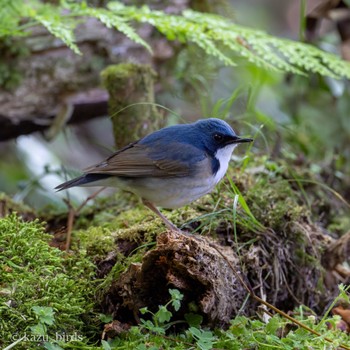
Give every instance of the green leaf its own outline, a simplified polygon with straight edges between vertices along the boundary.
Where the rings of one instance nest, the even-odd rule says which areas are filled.
[[[44,348],[48,350],[63,350],[63,348],[56,344],[49,342],[45,342],[44,344]]]
[[[24,1],[14,0],[5,2],[0,9],[1,22],[0,27],[0,36],[28,36],[31,32],[27,29],[41,23],[53,36],[61,40],[76,53],[80,55],[80,51],[76,43],[74,31],[77,25],[88,16],[95,18],[108,27],[116,29],[151,52],[151,47],[135,30],[133,23],[144,23],[154,27],[169,40],[176,40],[182,43],[197,45],[205,54],[216,58],[228,66],[236,66],[238,57],[259,67],[270,70],[304,75],[308,73],[314,73],[335,78],[350,78],[350,63],[329,52],[325,52],[311,45],[273,36],[260,30],[245,27],[232,22],[226,18],[216,15],[188,10],[184,11],[181,15],[171,15],[165,12],[152,10],[146,6],[127,6],[115,1],[108,2],[107,8],[89,6],[88,2],[62,1],[60,5],[55,5],[33,0]]]
[[[117,15],[110,11],[103,9],[99,8],[99,9],[87,7],[84,9],[82,9],[81,14],[97,18],[99,20],[103,23],[109,28],[114,28],[120,31],[130,39],[135,42],[143,46],[152,54],[152,50],[148,43],[143,40],[128,23],[128,19],[122,17]]]
[[[162,323],[169,322],[172,316],[172,313],[164,306],[159,306],[159,309],[157,313],[156,312],[156,316],[160,323]]]
[[[141,319],[140,322],[143,327],[149,330],[153,330],[156,327],[152,321],[148,320]]]
[[[270,319],[268,323],[267,322],[266,329],[265,327],[267,333],[270,334],[275,335],[276,331],[282,326],[281,323],[280,319],[276,316],[271,318]]]
[[[197,342],[197,346],[202,350],[212,350],[213,348],[213,341],[205,339],[199,339]]]
[[[31,332],[35,335],[45,335],[47,330],[45,325],[41,323],[37,323],[39,324],[30,327]]]
[[[175,310],[176,311],[178,311],[179,310],[181,306],[181,302],[178,300],[173,300],[171,304],[172,304],[172,305]]]
[[[30,13],[30,17],[38,22],[44,26],[51,34],[55,36],[61,40],[72,50],[77,54],[81,54],[81,53],[78,47],[75,43],[75,39],[74,30],[78,23],[69,17],[62,15],[63,9],[59,8],[59,7],[47,4],[39,6],[37,10]]]
[[[169,289],[169,293],[171,296],[173,300],[180,300],[180,302],[183,298],[183,295],[179,290],[175,289]]]
[[[113,316],[111,315],[99,314],[99,318],[101,322],[106,323],[108,323],[112,321],[113,320]]]
[[[44,323],[48,325],[52,325],[53,324],[55,319],[54,316],[54,312],[52,308],[51,307],[47,307],[33,306],[32,309],[33,311],[36,315],[40,322],[40,323]]]
[[[345,287],[345,285],[341,283],[341,284],[338,285],[339,290],[339,294],[338,299],[343,299],[345,302],[350,303],[349,295],[348,294],[350,286]]]
[[[196,341],[197,346],[202,350],[210,350],[213,348],[213,344],[216,339],[216,338],[211,331],[207,331],[199,329],[194,327],[190,327],[189,330],[188,330],[193,337]]]
[[[148,350],[148,347],[144,344],[140,344],[134,349],[139,350]]]
[[[187,322],[191,327],[195,327],[198,328],[202,322],[203,321],[203,317],[201,315],[192,313],[186,313],[184,317]]]
[[[175,289],[169,289],[169,292],[172,298],[171,300],[171,304],[175,310],[176,311],[178,311],[179,310],[181,306],[181,302],[184,296],[183,295],[179,290]]]
[[[145,314],[149,312],[148,308],[146,307],[140,309],[141,314]]]
[[[153,25],[169,40],[179,40],[180,42],[193,43],[203,49],[206,54],[217,58],[228,66],[236,66],[235,57],[241,57],[259,67],[282,72],[305,75],[306,71],[336,78],[345,77],[350,78],[350,64],[335,55],[320,50],[310,45],[272,36],[262,31],[253,29],[238,25],[221,16],[189,10],[184,11],[182,16],[169,15],[160,11],[151,11],[146,5],[140,8],[129,6],[125,6],[117,2],[110,2],[108,6],[113,11],[127,18],[132,18],[136,21]]]
[[[254,228],[259,229],[264,229],[264,227],[255,217],[252,213],[249,207],[241,193],[238,188],[230,177],[227,177],[229,181],[232,191],[235,195],[236,196],[238,196],[238,201],[243,209],[250,219],[252,223],[257,227]]]
[[[101,341],[102,349],[105,350],[110,350],[112,349],[110,345],[107,341],[103,340]]]
[[[152,332],[160,334],[165,334],[165,329],[161,327],[156,326],[152,321],[148,320],[141,319],[141,326],[146,329]]]

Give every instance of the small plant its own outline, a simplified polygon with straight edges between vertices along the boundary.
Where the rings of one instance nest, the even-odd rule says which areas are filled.
[[[50,307],[32,306],[32,310],[39,322],[35,325],[30,327],[31,332],[32,331],[33,336],[37,336],[38,341],[41,338],[44,342],[44,348],[48,350],[61,350],[62,348],[55,343],[56,339],[51,339],[48,334],[48,326],[52,326],[55,323],[54,310]]]
[[[215,341],[218,337],[215,337],[211,331],[205,330],[199,328],[193,327],[188,328],[188,332],[193,338],[196,342],[196,345],[202,350],[211,350]]]
[[[173,308],[176,312],[180,310],[183,294],[179,291],[175,289],[168,289],[171,299],[164,305],[159,306],[157,312],[150,311],[147,307],[140,309],[141,314],[151,316],[150,320],[141,319],[140,325],[131,328],[129,332],[122,337],[117,337],[108,341],[102,341],[101,345],[103,350],[119,349],[156,350],[160,348],[165,349],[172,349],[176,344],[176,349],[193,349],[208,350],[212,349],[217,337],[211,331],[201,329],[200,325],[203,318],[197,314],[189,313],[185,315],[185,320],[181,321],[171,321],[173,314],[169,309]],[[187,323],[190,327],[183,332],[176,334],[165,334],[173,324]]]
[[[180,309],[183,296],[177,289],[169,289],[169,292],[172,298],[164,305],[160,305],[156,313],[149,311],[147,307],[140,310],[142,314],[152,314],[152,320],[147,320],[141,319],[141,328],[149,330],[149,331],[163,336],[170,326],[184,321],[180,321],[170,322],[173,315],[169,308],[171,305],[176,312]],[[191,338],[195,341],[196,345],[202,350],[209,350],[213,348],[213,345],[216,338],[211,331],[201,329],[200,325],[202,321],[202,316],[195,314],[186,314],[185,317],[187,322],[190,326],[186,333]]]
[[[53,325],[55,320],[54,313],[53,309],[50,307],[46,307],[34,306],[31,308],[39,322],[35,325],[30,327],[31,330],[34,334],[43,335],[47,334],[47,326],[49,326]]]
[[[174,308],[175,312],[179,310],[181,306],[181,300],[183,299],[183,295],[178,290],[174,289],[169,289],[169,291],[171,298],[168,303],[164,305],[160,305],[156,313],[151,312],[147,307],[140,309],[140,311],[143,315],[148,314],[152,315],[152,320],[147,320],[141,319],[141,327],[155,333],[161,334],[165,334],[166,330],[175,323],[173,322],[169,322],[172,316],[173,316],[172,312],[168,309],[170,305]]]

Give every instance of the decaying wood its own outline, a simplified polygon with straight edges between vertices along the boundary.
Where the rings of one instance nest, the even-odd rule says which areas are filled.
[[[350,252],[350,232],[349,232],[340,238],[331,242],[326,249],[322,257],[322,264],[326,270],[327,274],[326,279],[326,286],[329,288],[335,288],[339,283],[343,283],[347,284],[350,280],[350,271],[348,265],[344,267],[344,262],[349,262]]]
[[[199,312],[204,316],[206,324],[214,326],[227,325],[232,316],[237,314],[243,303],[247,293],[225,260],[212,245],[212,241],[205,237],[195,236],[189,236],[169,231],[160,235],[157,240],[157,248],[147,253],[144,257],[141,264],[132,264],[129,268],[113,285],[105,297],[104,306],[105,312],[113,314],[117,318],[124,314],[123,320],[137,321],[139,309],[146,306],[157,311],[158,305],[166,304],[169,299],[168,288],[176,288],[186,295],[178,314],[184,314],[190,312],[188,308],[189,303],[195,304],[200,308]],[[217,247],[225,256],[227,260],[237,267],[237,272],[241,274],[239,260],[231,248]]]
[[[318,31],[321,24],[322,20],[327,19],[334,22],[335,26],[340,38],[341,43],[340,48],[341,46],[342,57],[346,60],[350,60],[350,10],[348,2],[341,0],[323,0],[321,1],[317,1],[318,5],[308,12],[306,19],[306,36],[309,41],[314,41],[318,36]]]
[[[232,318],[238,314],[250,315],[255,313],[257,307],[263,300],[281,310],[287,311],[303,304],[318,312],[322,312],[338,293],[337,282],[348,282],[349,278],[329,280],[328,275],[333,276],[337,266],[348,259],[349,239],[344,238],[336,242],[318,226],[305,221],[291,223],[286,229],[290,234],[270,231],[255,234],[254,243],[245,245],[239,249],[239,257],[235,252],[235,244],[231,241],[227,247],[220,237],[221,233],[217,231],[219,244],[207,237],[192,235],[187,236],[174,232],[165,232],[158,237],[156,248],[145,255],[141,263],[133,264],[113,282],[108,291],[104,294],[102,308],[105,313],[112,314],[114,318],[123,322],[132,323],[139,322],[139,309],[146,306],[154,312],[169,300],[168,288],[177,288],[185,295],[181,308],[174,319],[183,319],[184,314],[189,312],[188,303],[198,306],[197,313],[204,315],[204,324],[211,326],[227,326]],[[249,241],[253,237],[240,237]],[[254,297],[246,299],[249,294]],[[233,234],[228,227],[229,235]]]
[[[350,232],[347,233],[340,238],[331,242],[325,251],[322,258],[322,262],[325,268],[330,269],[334,269],[337,265],[341,264],[345,261],[350,257]]]

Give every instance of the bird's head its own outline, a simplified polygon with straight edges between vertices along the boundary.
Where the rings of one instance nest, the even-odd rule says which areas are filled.
[[[195,129],[197,129],[198,133],[202,139],[202,143],[207,149],[210,153],[215,154],[221,149],[228,148],[232,151],[237,144],[242,143],[254,141],[249,138],[242,138],[237,135],[228,123],[220,119],[214,118],[209,118],[198,121],[194,125]]]

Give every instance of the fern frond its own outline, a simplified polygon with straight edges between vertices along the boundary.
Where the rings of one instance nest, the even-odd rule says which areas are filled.
[[[36,0],[32,0],[24,2],[19,0],[11,1],[11,0],[1,4],[0,13],[1,20],[0,25],[0,37],[15,36],[26,36],[30,34],[29,28],[39,24],[46,28],[53,36],[57,37],[61,40],[76,53],[80,55],[80,51],[75,42],[74,30],[78,23],[77,21],[66,15],[62,15],[62,8],[48,4],[44,4]],[[27,21],[26,25],[20,24],[24,19],[28,20]]]
[[[52,5],[46,4],[39,7],[37,11],[30,11],[28,16],[42,25],[54,36],[59,38],[61,40],[72,50],[77,54],[81,54],[79,49],[75,42],[74,30],[78,23],[71,18],[67,16],[62,16],[62,10]]]
[[[184,11],[182,16],[169,15],[159,11],[152,11],[146,6],[139,8],[124,5],[118,2],[112,2],[107,6],[113,11],[121,16],[133,19],[138,22],[151,24],[155,27],[170,40],[176,40],[193,43],[199,46],[209,55],[215,56],[227,65],[235,66],[233,56],[243,57],[249,62],[261,67],[278,71],[296,74],[303,74],[310,72],[339,79],[343,77],[350,78],[350,64],[342,60],[337,56],[323,51],[311,45],[272,36],[262,31],[248,28],[235,24],[220,16],[188,10]]]
[[[85,6],[80,9],[80,14],[84,16],[88,16],[96,18],[99,20],[109,28],[114,28],[121,32],[133,41],[143,46],[150,52],[152,52],[152,50],[148,43],[144,41],[128,23],[128,19],[119,16],[107,10],[99,8],[93,8]]]
[[[12,0],[7,0],[2,3],[0,7],[0,19],[1,17],[0,26],[0,37],[11,36],[23,36],[26,34],[20,29],[18,24],[21,18],[22,13],[21,8],[22,1],[18,0],[10,1]]]
[[[295,74],[304,74],[310,72],[335,78],[350,78],[350,64],[342,60],[337,56],[310,45],[269,35],[265,32],[238,25],[221,16],[187,10],[181,15],[170,15],[160,11],[152,10],[148,7],[127,6],[115,1],[110,2],[107,8],[98,8],[89,6],[87,2],[66,1],[62,0],[61,6],[45,4],[37,0],[28,0],[24,3],[18,0],[5,1],[0,11],[1,19],[0,26],[0,36],[9,36],[28,35],[28,31],[23,30],[24,26],[19,24],[24,18],[30,21],[25,28],[39,23],[48,29],[52,34],[60,39],[75,52],[80,53],[75,41],[74,30],[79,21],[87,16],[96,18],[107,26],[115,28],[137,43],[151,51],[150,45],[140,37],[132,26],[131,22],[144,23],[152,25],[169,40],[177,40],[184,43],[194,44],[198,46],[208,55],[215,57],[226,65],[235,67],[236,59],[240,57],[257,66],[282,72],[289,72]]]

